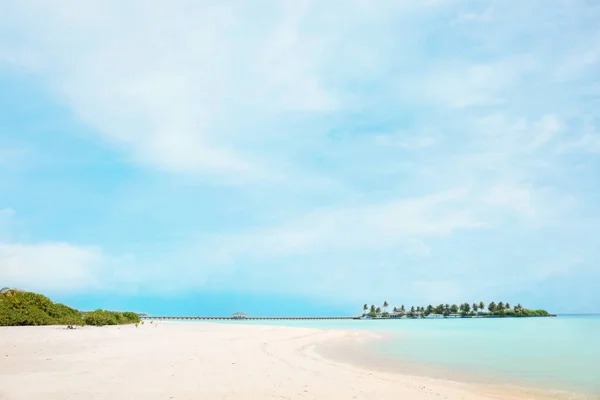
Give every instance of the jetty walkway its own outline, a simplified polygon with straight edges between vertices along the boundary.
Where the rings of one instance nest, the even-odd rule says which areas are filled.
[[[144,315],[139,317],[143,320],[231,320],[236,321],[259,320],[353,320],[360,319],[360,317],[353,316],[325,317],[248,317],[250,316],[242,317],[228,317],[206,316],[154,316]]]

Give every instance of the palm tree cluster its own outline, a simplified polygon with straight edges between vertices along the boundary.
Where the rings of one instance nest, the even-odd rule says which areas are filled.
[[[500,303],[490,302],[487,306],[487,310],[484,302],[475,303],[463,303],[459,305],[453,304],[440,304],[436,306],[430,305],[426,307],[420,306],[411,306],[408,312],[404,305],[393,307],[393,311],[390,315],[387,310],[389,306],[388,302],[384,301],[381,307],[373,305],[363,304],[363,316],[375,318],[397,318],[406,317],[413,318],[426,317],[430,315],[440,315],[446,317],[452,315],[463,316],[481,316],[485,315],[490,316],[539,316],[550,315],[544,310],[531,310],[524,308],[519,304],[511,308],[510,303],[498,302]]]

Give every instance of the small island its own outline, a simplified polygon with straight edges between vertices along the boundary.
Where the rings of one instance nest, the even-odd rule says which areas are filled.
[[[71,329],[77,326],[91,325],[95,326],[135,324],[143,323],[139,315],[133,312],[125,312],[109,311],[100,309],[89,312],[83,312],[59,303],[55,303],[47,297],[40,294],[3,287],[0,291],[0,326],[29,326],[52,325],[65,325]]]
[[[557,315],[551,314],[547,310],[537,309],[535,310],[526,308],[518,304],[511,308],[510,303],[498,302],[500,303],[491,302],[486,306],[484,302],[474,303],[463,303],[459,305],[453,304],[440,304],[436,306],[431,305],[425,306],[411,306],[409,310],[403,305],[393,308],[392,312],[388,312],[389,303],[385,300],[381,307],[373,305],[363,304],[363,312],[361,319],[391,319],[410,318],[414,319],[419,318],[494,318],[517,317],[552,317]]]

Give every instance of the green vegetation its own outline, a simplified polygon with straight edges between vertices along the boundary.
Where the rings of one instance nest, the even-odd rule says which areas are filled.
[[[483,302],[469,304],[466,302],[459,305],[441,304],[436,306],[430,305],[426,307],[418,306],[411,306],[407,313],[404,306],[393,308],[393,313],[381,312],[381,308],[374,305],[369,306],[364,303],[363,310],[363,317],[380,318],[424,318],[429,316],[458,317],[464,318],[481,317],[493,318],[500,317],[541,317],[552,316],[545,310],[535,310],[524,308],[519,304],[511,308],[509,303],[500,302],[498,303],[492,302],[488,304],[486,313],[486,308]],[[383,304],[384,311],[389,305],[386,300]]]
[[[109,325],[138,323],[140,319],[138,315],[132,312],[112,312],[104,310],[97,310],[93,312],[83,314],[79,311],[63,304],[52,302],[48,297],[36,293],[21,291],[14,289],[5,288],[0,291],[0,326],[50,325],[66,325],[71,328],[75,326],[92,325],[98,326]]]
[[[30,292],[26,292],[4,288],[0,294],[0,326],[46,325],[57,325],[80,326],[84,324],[83,320],[79,311],[62,304],[53,303],[50,299],[42,295]]]
[[[140,322],[140,317],[136,314],[132,312],[113,312],[99,309],[92,312],[85,313],[83,317],[85,324],[89,325],[98,326],[112,325],[131,324],[136,324]]]

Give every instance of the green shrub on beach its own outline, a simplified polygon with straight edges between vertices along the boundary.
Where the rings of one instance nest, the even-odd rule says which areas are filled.
[[[118,320],[116,314],[105,310],[98,309],[92,312],[85,313],[84,318],[86,325],[100,326],[111,325],[118,325]]]
[[[139,315],[133,312],[122,312],[123,316],[125,317],[126,323],[130,324],[133,323],[137,323],[141,321]]]
[[[27,292],[14,289],[5,288],[0,291],[0,326],[23,326],[54,325],[81,326],[85,324],[98,326],[137,323],[141,320],[135,312],[114,312],[103,310],[98,310],[83,314],[75,309],[59,303],[54,303],[47,296],[31,292]]]
[[[45,296],[36,293],[20,291],[15,289],[7,289],[0,292],[0,326],[46,325],[83,325],[83,320],[79,311],[63,304],[55,303]]]
[[[113,312],[99,309],[92,312],[85,313],[84,318],[86,325],[98,326],[113,325],[132,324],[139,323],[140,319],[138,315],[132,312]]]

